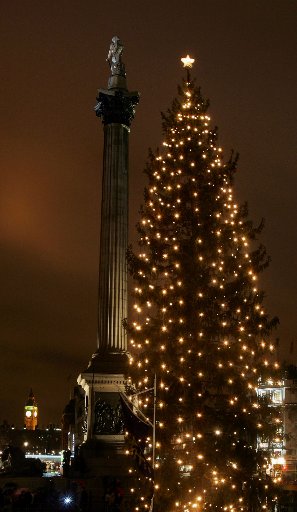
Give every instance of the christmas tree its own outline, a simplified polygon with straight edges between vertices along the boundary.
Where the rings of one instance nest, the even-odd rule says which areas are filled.
[[[138,229],[140,254],[128,250],[128,264],[135,283],[134,321],[129,325],[132,380],[140,391],[151,388],[156,374],[157,387],[155,459],[154,464],[154,511],[250,511],[269,510],[275,495],[273,484],[267,475],[268,454],[257,449],[257,439],[265,439],[271,447],[280,427],[280,412],[257,394],[258,382],[276,378],[278,366],[273,357],[274,346],[269,338],[278,320],[266,314],[263,307],[264,294],[257,286],[258,275],[269,263],[265,248],[256,241],[264,223],[255,228],[249,219],[246,205],[240,206],[233,200],[233,181],[238,159],[233,154],[225,161],[217,140],[217,129],[210,129],[209,105],[187,71],[187,75],[171,107],[163,117],[163,150],[150,154],[146,170],[148,180]],[[152,398],[144,393],[138,401],[141,408],[148,411],[152,406]],[[144,508],[149,505],[143,500]]]

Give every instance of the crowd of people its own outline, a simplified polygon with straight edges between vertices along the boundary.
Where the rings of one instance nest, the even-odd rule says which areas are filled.
[[[14,483],[6,483],[0,490],[0,512],[84,512],[88,512],[89,508],[89,497],[85,488],[81,485],[75,482],[71,486],[65,493],[57,490],[53,482],[50,480],[43,486],[34,491],[24,487],[19,487]]]

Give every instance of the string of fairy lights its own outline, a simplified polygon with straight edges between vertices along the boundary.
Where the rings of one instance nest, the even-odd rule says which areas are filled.
[[[278,366],[274,356],[275,349],[270,337],[274,323],[264,311],[263,294],[256,286],[258,275],[269,263],[263,246],[253,248],[253,240],[258,232],[247,218],[246,208],[233,200],[233,180],[237,159],[232,156],[225,163],[221,149],[217,144],[217,131],[210,128],[211,118],[207,113],[208,105],[193,82],[187,69],[187,76],[180,93],[180,97],[163,119],[165,138],[161,151],[152,156],[147,168],[148,183],[138,228],[140,253],[130,253],[129,264],[135,283],[134,321],[129,325],[132,379],[139,390],[149,389],[155,372],[157,376],[156,456],[154,482],[154,501],[167,511],[214,510],[244,512],[248,510],[251,497],[250,477],[261,490],[258,510],[267,510],[271,486],[263,477],[269,463],[268,456],[256,449],[256,438],[267,438],[271,444],[279,442],[281,422],[279,410],[257,396],[259,380],[272,382],[277,378]],[[152,404],[150,393],[139,398],[138,405],[149,414]],[[136,510],[150,508],[150,498],[140,493]],[[150,462],[152,438],[148,438],[146,458]],[[188,68],[194,62],[188,55],[183,63]]]

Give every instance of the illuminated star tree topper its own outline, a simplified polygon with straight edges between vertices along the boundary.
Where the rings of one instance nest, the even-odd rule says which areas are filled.
[[[181,62],[182,62],[184,67],[187,68],[192,68],[193,65],[195,61],[195,59],[191,58],[187,53],[187,56],[182,58],[181,57]]]

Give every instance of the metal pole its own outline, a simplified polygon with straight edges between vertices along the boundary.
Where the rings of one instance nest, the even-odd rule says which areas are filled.
[[[153,408],[153,447],[152,460],[152,464],[153,470],[155,467],[155,452],[156,434],[156,375],[155,373],[154,380],[154,389]]]
[[[154,376],[153,399],[153,442],[152,463],[152,467],[154,471],[155,465],[155,455],[156,435],[156,372]],[[153,494],[150,505],[149,512],[153,512],[154,504],[154,494]]]

